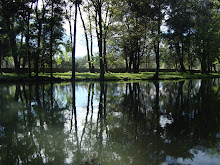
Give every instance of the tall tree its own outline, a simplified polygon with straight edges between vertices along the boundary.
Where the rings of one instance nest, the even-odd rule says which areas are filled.
[[[94,8],[95,10],[95,19],[96,31],[98,42],[99,55],[100,71],[100,80],[103,81],[104,81],[104,71],[103,54],[103,21],[102,16],[103,12],[102,14],[103,5],[104,1],[102,0],[91,0]]]
[[[76,46],[76,31],[77,17],[78,3],[80,2],[77,0],[75,2],[75,12],[74,27],[73,40],[72,55],[72,80],[76,81],[75,80],[75,60]]]
[[[80,15],[80,16],[82,23],[84,31],[85,38],[86,42],[87,53],[87,57],[89,65],[89,69],[92,74],[94,72],[93,68],[94,70],[94,68],[90,55],[89,41],[88,37],[87,30],[84,19],[83,18],[80,6],[78,7]]]
[[[16,42],[16,37],[18,34],[18,32],[16,22],[19,18],[20,14],[19,13],[19,8],[20,10],[23,6],[23,3],[19,1],[18,2],[12,1],[8,1],[2,0],[1,2],[0,0],[1,10],[1,17],[5,24],[5,25],[7,32],[7,36],[8,36],[11,49],[11,53],[14,61],[15,69],[16,73],[19,73],[20,71],[20,64],[18,58],[18,52]]]
[[[155,29],[157,30],[152,30],[152,32],[154,36],[153,40],[153,44],[156,60],[156,70],[154,76],[155,79],[158,79],[159,72],[160,66],[160,48],[161,36],[161,32],[160,28],[161,30],[162,21],[164,16],[163,15],[162,10],[164,10],[164,6],[163,1],[159,0],[155,0],[153,4],[154,7],[151,9],[152,11],[151,17],[153,13],[153,16],[152,21],[153,19],[156,23],[155,22],[156,27]]]
[[[2,74],[2,42],[0,38],[0,74]]]
[[[95,72],[94,64],[92,63],[94,63],[93,48],[93,40],[92,25],[92,21],[91,17],[92,17],[90,13],[90,6],[87,7],[88,16],[89,24],[89,28],[90,42],[90,53],[91,57],[90,55],[92,64],[91,68],[92,66],[91,70],[92,68],[92,73]]]
[[[53,68],[52,70],[53,66],[53,37],[54,33],[53,35],[54,21],[54,0],[51,0],[51,13],[50,28],[50,76],[53,77]]]
[[[202,73],[207,73],[211,72],[212,64],[215,60],[215,59],[218,55],[220,45],[219,44],[219,40],[220,38],[219,33],[219,29],[220,23],[219,21],[220,15],[218,11],[219,9],[219,5],[218,3],[214,3],[210,0],[208,1],[202,0],[204,1],[195,1],[193,5],[194,9],[197,13],[195,19],[195,28],[194,26],[195,35],[194,33],[195,39],[195,52],[201,64],[201,69]]]
[[[41,69],[42,70],[44,71],[45,66],[48,66],[51,78],[52,76],[53,78],[53,67],[54,55],[57,54],[57,55],[61,53],[61,50],[60,45],[63,44],[63,36],[64,32],[63,25],[63,18],[64,20],[63,13],[63,1],[53,0],[54,1],[49,1],[46,8],[46,11],[48,11],[45,16],[43,25],[42,27],[41,52],[39,60]]]
[[[103,81],[104,79],[105,67],[107,70],[106,52],[106,46],[107,48],[106,40],[108,28],[110,17],[109,11],[110,7],[110,1],[106,0],[93,0],[89,1],[91,5],[94,9],[94,17],[96,33],[98,42],[99,56],[100,75],[100,80]],[[91,33],[91,23],[90,25],[90,35]],[[89,16],[89,21],[90,19],[90,14]],[[92,11],[90,10],[88,9],[88,11]]]
[[[151,1],[147,0],[141,1],[128,0],[126,1],[121,1],[117,3],[116,13],[114,13],[114,20],[118,21],[113,23],[118,27],[115,27],[116,38],[120,38],[120,46],[122,50],[124,58],[125,58],[126,66],[128,72],[134,71],[134,72],[138,73],[140,68],[141,62],[144,56],[148,56],[148,52],[154,50],[158,58],[159,56],[159,43],[161,39],[160,36],[160,29],[163,16],[161,12],[163,8],[162,7],[162,2],[158,1]],[[153,44],[149,43],[153,42]],[[158,65],[159,67],[159,62]]]
[[[26,26],[24,27],[26,27],[25,34],[26,42],[25,40],[26,44],[26,58],[28,58],[28,63],[29,77],[31,77],[31,71],[32,73],[31,66],[31,60],[30,45],[30,28],[31,14],[33,11],[32,12],[33,4],[35,2],[30,1],[32,2],[27,1],[27,3],[25,4],[27,7],[26,11],[25,9],[25,14],[23,15]],[[23,65],[23,69],[25,66],[25,64],[26,60],[24,60]]]
[[[34,66],[35,76],[38,77],[39,71],[39,60],[41,52],[41,46],[42,32],[42,28],[44,20],[45,20],[46,8],[49,4],[44,1],[42,1],[42,9],[41,6],[39,4],[39,0],[36,0],[35,9],[36,22],[37,32],[37,51],[35,55],[34,62]]]
[[[182,0],[184,1],[178,0],[170,0],[169,2],[169,6],[167,14],[169,15],[169,18],[166,22],[169,29],[169,31],[173,37],[173,40],[175,40],[175,42],[174,46],[176,50],[176,54],[179,60],[180,68],[180,72],[185,72],[186,70],[184,64],[184,39],[187,33],[192,29],[193,25],[193,12],[191,9],[191,1],[187,0]]]

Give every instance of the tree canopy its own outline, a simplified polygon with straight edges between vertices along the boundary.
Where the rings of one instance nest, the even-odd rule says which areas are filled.
[[[54,67],[62,68],[71,67],[73,72],[77,71],[77,67],[82,68],[88,68],[90,72],[95,72],[95,69],[100,71],[100,79],[104,81],[104,73],[110,69],[123,68],[128,72],[133,72],[137,73],[142,69],[155,69],[155,77],[158,77],[159,68],[174,69],[184,73],[187,70],[199,69],[204,73],[208,73],[213,71],[217,71],[216,64],[219,64],[220,15],[219,12],[220,2],[216,0],[168,0],[164,1],[158,0],[121,0],[117,1],[113,0],[90,0],[74,1],[64,0],[60,1],[52,0],[24,0],[12,1],[0,0],[0,7],[0,73],[3,68],[14,68],[16,73],[28,71],[30,76],[33,70],[37,77],[39,72],[49,71],[52,77]],[[87,54],[85,54],[87,60],[74,59],[78,57],[74,52],[77,40],[74,36],[77,34],[76,24],[80,20],[82,23],[82,28],[84,32]],[[65,21],[69,23],[69,34],[64,28]],[[98,52],[94,52],[96,44],[98,48]],[[79,14],[80,19],[77,19],[77,10]]]

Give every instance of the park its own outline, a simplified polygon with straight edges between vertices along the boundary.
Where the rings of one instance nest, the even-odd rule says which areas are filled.
[[[24,164],[93,165],[150,165],[183,164],[207,164],[218,165],[220,161],[220,14],[220,2],[216,0],[15,0],[0,0],[0,164]]]

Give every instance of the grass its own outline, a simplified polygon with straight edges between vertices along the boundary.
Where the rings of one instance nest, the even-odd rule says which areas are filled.
[[[39,74],[39,78],[35,78],[33,72],[32,76],[34,77],[30,78],[28,76],[28,74],[18,74],[18,75],[14,73],[3,73],[0,77],[0,81],[31,81],[35,80],[42,81],[70,81],[71,79],[72,74],[71,72],[67,72],[65,73],[53,73],[54,78],[52,79],[50,78],[50,74],[48,73],[45,74],[41,73]],[[106,73],[105,76],[105,81],[132,81],[147,80],[151,80],[154,74],[154,72],[141,72],[139,73]],[[216,73],[204,74],[199,73],[191,74],[187,72],[186,73],[172,72],[160,72],[159,75],[159,80],[170,80],[191,79],[212,78],[220,78],[220,73]],[[99,80],[99,73],[91,73],[87,72],[85,73],[76,73],[76,81],[95,81]]]

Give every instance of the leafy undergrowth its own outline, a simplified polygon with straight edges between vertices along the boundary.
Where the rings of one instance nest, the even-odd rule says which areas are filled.
[[[67,72],[63,73],[53,73],[53,78],[50,78],[50,73],[45,73],[47,74],[40,73],[38,79],[32,72],[32,77],[29,77],[28,74],[3,73],[0,77],[0,81],[70,81],[71,79],[72,73],[70,72]],[[105,81],[131,81],[148,80],[152,80],[155,73],[151,72],[141,72],[139,73],[106,73],[105,76]],[[191,74],[187,72],[186,73],[172,72],[161,72],[160,71],[158,80],[171,80],[188,79],[209,78],[220,78],[220,73],[216,73],[204,74],[199,73]],[[99,73],[91,73],[87,72],[85,73],[76,73],[76,81],[95,81],[99,80]]]

